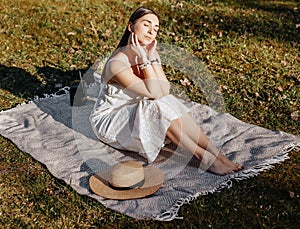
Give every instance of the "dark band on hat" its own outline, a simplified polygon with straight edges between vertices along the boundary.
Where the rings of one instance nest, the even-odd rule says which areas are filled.
[[[108,183],[109,187],[113,188],[111,189],[120,190],[129,190],[137,188],[140,188],[143,184],[144,186],[145,181],[145,177],[144,179],[137,183],[133,185],[126,187],[117,187],[113,186],[109,181]]]

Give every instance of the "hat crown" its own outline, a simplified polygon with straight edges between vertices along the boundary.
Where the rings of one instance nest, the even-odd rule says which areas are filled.
[[[134,187],[136,185],[140,183],[144,180],[144,171],[143,167],[139,162],[133,161],[124,161],[117,164],[112,167],[111,175],[110,184],[115,187],[122,188]]]
[[[152,166],[148,166],[144,167],[140,163],[131,161],[130,162],[122,162],[121,165],[114,165],[109,169],[100,171],[91,176],[89,180],[90,187],[93,192],[98,195],[105,198],[111,199],[124,200],[141,198],[152,194],[156,192],[162,185],[164,181],[164,176],[163,171],[158,168]],[[114,180],[115,184],[112,184]]]

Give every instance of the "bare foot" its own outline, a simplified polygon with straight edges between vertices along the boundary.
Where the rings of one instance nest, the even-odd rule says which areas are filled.
[[[233,174],[235,172],[234,169],[231,168],[225,165],[221,160],[217,159],[216,159],[214,163],[208,168],[208,171],[218,175],[222,175]]]
[[[218,158],[227,166],[231,168],[236,172],[241,170],[243,169],[243,165],[235,163],[229,160],[226,156],[221,153],[218,153],[220,154],[216,157]]]
[[[223,164],[232,169],[236,172],[241,170],[242,168],[243,170],[243,165],[235,163],[231,161],[223,154],[214,147],[211,146],[209,150],[206,151],[209,152],[217,158],[222,162],[223,162]]]
[[[217,157],[213,154],[208,151],[207,150],[201,159],[201,163],[200,165],[201,169],[210,171],[211,172],[218,175],[224,175],[231,174],[240,170],[239,165],[232,162],[223,155],[224,154],[219,153]]]

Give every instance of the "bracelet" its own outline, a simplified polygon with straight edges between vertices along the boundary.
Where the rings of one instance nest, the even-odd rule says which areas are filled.
[[[146,62],[140,65],[139,66],[140,69],[143,70],[149,65],[152,63],[149,61]]]
[[[152,64],[156,62],[159,63],[159,62],[158,58],[155,59],[150,61],[151,65]]]

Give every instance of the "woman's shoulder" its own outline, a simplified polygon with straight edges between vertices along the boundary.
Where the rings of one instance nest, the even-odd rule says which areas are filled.
[[[113,78],[113,76],[122,71],[126,69],[129,69],[131,65],[130,64],[129,59],[127,55],[121,52],[116,52],[118,53],[114,53],[108,60],[105,67],[105,71],[104,72],[107,79],[111,79]],[[106,80],[108,81],[110,80]]]
[[[116,53],[109,58],[108,63],[122,63],[126,65],[130,65],[130,62],[128,56],[124,53],[120,51]]]

